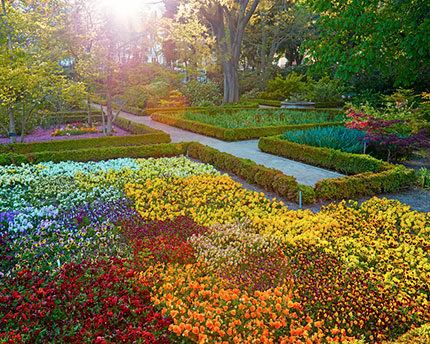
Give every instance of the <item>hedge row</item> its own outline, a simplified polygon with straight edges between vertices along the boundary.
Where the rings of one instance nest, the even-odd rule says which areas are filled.
[[[10,144],[6,145],[0,145],[0,153],[8,153],[25,154],[34,152],[53,151],[64,151],[77,150],[91,148],[114,147],[135,146],[147,144],[168,143],[170,142],[170,135],[163,133],[148,133],[150,134],[138,135],[114,136],[79,139],[75,139],[45,142],[23,143]]]
[[[381,193],[398,191],[400,188],[412,185],[416,182],[416,175],[413,170],[407,169],[403,166],[396,166],[382,161],[366,155],[355,154],[347,153],[328,148],[322,148],[303,145],[283,140],[278,136],[261,138],[259,142],[259,149],[265,152],[304,162],[312,165],[335,170],[353,176],[349,176],[333,179],[327,179],[317,182],[314,189],[316,199],[323,199],[330,200],[350,198],[358,196],[366,196]]]
[[[300,189],[302,192],[302,204],[312,203],[315,199],[315,194],[312,187],[298,184],[295,177],[285,175],[281,171],[263,166],[264,165],[258,165],[250,159],[239,158],[227,153],[221,152],[214,148],[203,145],[199,143],[193,142],[188,145],[188,152],[189,156],[202,162],[211,164],[218,169],[232,173],[242,178],[249,183],[257,185],[268,191],[277,193],[279,196],[292,201],[298,202],[299,194]]]
[[[0,165],[5,165],[27,163],[32,164],[49,161],[55,162],[68,161],[77,161],[81,162],[106,160],[126,157],[135,158],[157,157],[174,156],[185,154],[186,150],[187,144],[175,143],[166,143],[162,144],[146,145],[121,147],[99,148],[92,148],[67,151],[34,152],[26,154],[6,153],[0,155]]]
[[[173,126],[186,130],[204,135],[217,138],[226,141],[236,141],[260,138],[260,137],[280,134],[288,130],[299,130],[311,128],[317,126],[321,127],[342,125],[342,122],[332,122],[313,124],[292,125],[276,126],[242,128],[230,129],[218,127],[203,123],[179,118],[175,116],[169,116],[168,114],[160,113],[154,113],[150,117],[156,121]]]
[[[164,113],[169,114],[176,113],[174,114],[180,113],[184,113],[187,111],[197,112],[212,113],[217,113],[224,112],[231,113],[243,110],[258,109],[258,104],[256,103],[247,105],[238,103],[240,104],[228,106],[220,106],[198,107],[173,107],[147,108],[145,111],[146,115],[151,115],[155,113]]]
[[[251,102],[254,102],[259,104],[260,105],[270,106],[279,107],[281,106],[281,101],[279,100],[261,99],[257,98],[253,98],[248,100]]]

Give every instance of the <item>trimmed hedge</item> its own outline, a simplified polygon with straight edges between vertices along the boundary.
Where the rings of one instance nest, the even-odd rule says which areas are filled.
[[[148,108],[144,111],[147,115],[151,115],[155,113],[160,113],[160,112],[168,114],[175,113],[175,114],[180,113],[184,113],[187,111],[199,112],[214,113],[224,112],[231,113],[236,112],[241,110],[258,109],[258,104],[257,103],[248,105],[241,104],[229,106],[228,105],[216,107],[218,106],[202,107],[172,107]]]
[[[169,135],[164,132],[147,126],[143,124],[137,123],[120,117],[116,117],[118,118],[113,123],[124,130],[128,131],[136,135],[149,134],[162,134]]]
[[[279,170],[268,168],[262,165],[258,165],[250,159],[239,158],[227,153],[221,152],[214,148],[203,145],[199,143],[193,142],[188,145],[188,153],[190,157],[212,165],[219,169],[232,173],[242,178],[249,183],[258,185],[268,191],[277,193],[280,196],[292,201],[298,202],[299,190],[302,190],[302,203],[306,204],[314,202],[315,198],[315,193],[312,187],[298,184],[295,177],[285,175]]]
[[[35,152],[52,151],[64,151],[77,150],[91,148],[114,147],[135,146],[147,144],[168,143],[170,142],[170,135],[163,133],[148,133],[150,134],[138,135],[116,136],[106,136],[94,138],[76,139],[54,141],[27,143],[20,143],[4,145],[0,145],[0,153],[9,153],[23,154]]]
[[[316,102],[315,104],[315,108],[341,108],[346,104],[343,102]]]
[[[321,127],[342,125],[342,122],[332,122],[312,124],[292,125],[277,126],[257,127],[242,128],[230,129],[218,127],[203,123],[179,118],[174,116],[170,116],[166,114],[159,113],[155,113],[150,116],[154,120],[166,124],[177,127],[182,129],[227,141],[235,141],[253,139],[259,138],[264,136],[268,136],[280,134],[288,130],[297,130],[311,128],[317,126]]]
[[[81,162],[94,161],[98,161],[125,157],[136,158],[156,157],[175,156],[185,154],[188,143],[167,143],[165,144],[144,145],[136,146],[104,148],[92,148],[76,150],[64,151],[36,152],[25,154],[20,154],[10,153],[0,154],[0,165],[18,164],[25,163],[34,164],[49,161],[55,162],[68,161],[77,161]]]
[[[251,98],[253,99],[249,99],[249,101],[258,103],[259,105],[272,106],[277,107],[281,107],[282,103],[282,101],[278,100],[263,99],[255,98]]]
[[[335,170],[353,176],[349,176],[333,179],[325,179],[316,183],[314,190],[316,199],[332,200],[350,198],[358,196],[366,196],[380,193],[397,191],[403,187],[413,185],[416,181],[416,174],[414,170],[408,169],[402,166],[396,166],[382,161],[366,155],[346,153],[328,148],[323,148],[297,144],[286,140],[282,140],[279,136],[261,138],[259,142],[259,149],[265,152],[304,162],[312,165]]]
[[[410,186],[416,183],[417,177],[415,171],[411,169],[407,169],[403,166],[393,167],[388,170],[377,173],[369,172],[362,173],[352,176],[333,179],[325,179],[317,182],[314,187],[316,198],[329,200],[342,199],[349,199],[358,196],[369,196],[384,193],[393,193],[405,187]]]
[[[374,158],[368,155],[355,154],[343,152],[329,148],[320,147],[316,147],[300,144],[282,139],[278,136],[262,137],[259,142],[259,147],[262,151],[282,156],[290,159],[299,161],[316,166],[337,171],[345,174],[352,175],[365,172],[380,172],[391,168],[393,165]]]

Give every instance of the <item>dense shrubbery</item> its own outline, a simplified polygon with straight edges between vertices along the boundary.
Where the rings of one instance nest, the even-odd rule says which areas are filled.
[[[183,91],[185,95],[189,101],[189,105],[194,106],[212,106],[221,104],[222,96],[220,86],[219,84],[210,80],[204,81],[193,80],[186,83]]]

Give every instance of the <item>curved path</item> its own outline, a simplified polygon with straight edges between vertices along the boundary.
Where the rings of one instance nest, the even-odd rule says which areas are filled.
[[[154,121],[148,116],[138,116],[122,111],[118,115],[123,118],[134,122],[143,124],[154,129],[158,129],[170,134],[172,142],[191,141],[195,141],[241,158],[250,159],[257,163],[269,168],[277,169],[281,171],[286,175],[293,176],[297,179],[298,183],[307,185],[314,186],[317,181],[324,179],[340,177],[344,175],[335,172],[329,171],[316,167],[269,154],[260,151],[258,147],[258,140],[252,140],[232,142],[227,142],[187,131],[171,126]]]

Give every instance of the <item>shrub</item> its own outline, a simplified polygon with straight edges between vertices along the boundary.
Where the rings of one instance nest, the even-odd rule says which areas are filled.
[[[324,147],[341,150],[341,151],[351,153],[361,153],[363,150],[363,144],[362,142],[365,135],[363,132],[356,130],[346,128],[342,126],[336,127],[325,127],[323,128],[319,127],[311,128],[306,130],[292,131],[288,131],[281,135],[281,138],[289,141],[316,147]]]
[[[321,79],[317,82],[313,83],[310,90],[309,95],[310,100],[316,102],[331,102],[343,104],[343,100],[342,96],[348,92],[348,88],[339,80],[336,79],[332,80],[327,76]]]
[[[427,137],[427,130],[422,130],[414,135],[406,136],[398,135],[395,127],[397,124],[406,122],[407,120],[396,119],[388,120],[377,118],[364,112],[358,112],[353,109],[349,109],[347,112],[347,117],[351,117],[353,120],[345,125],[349,128],[358,129],[366,132],[365,139],[369,140],[369,145],[373,147],[377,150],[383,152],[387,160],[394,159],[405,159],[411,156],[414,149],[425,147],[430,145],[430,141]]]
[[[270,99],[274,99],[283,100],[289,97],[294,93],[306,93],[308,87],[306,82],[302,81],[304,77],[294,72],[292,72],[284,79],[282,75],[278,74],[274,79],[268,81],[267,84],[268,90],[273,93],[276,98],[267,98]],[[266,98],[261,96],[260,96],[262,98]]]
[[[222,97],[220,88],[218,84],[210,80],[204,81],[193,80],[186,83],[184,89],[184,94],[189,100],[190,105],[195,106],[201,106],[200,104],[201,102],[205,103],[205,102],[213,104],[220,104]]]

